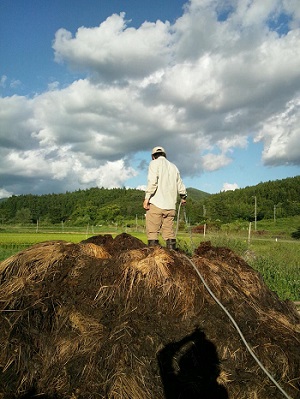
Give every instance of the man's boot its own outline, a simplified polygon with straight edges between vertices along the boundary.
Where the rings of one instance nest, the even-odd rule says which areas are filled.
[[[167,249],[176,250],[176,239],[167,239],[166,242],[166,247]]]
[[[148,240],[148,246],[152,247],[155,246],[159,245],[159,240]]]

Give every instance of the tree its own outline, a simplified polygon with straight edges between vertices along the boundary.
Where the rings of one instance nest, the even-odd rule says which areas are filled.
[[[101,221],[103,220],[104,221],[114,222],[119,215],[120,217],[120,207],[116,205],[108,205],[104,207],[103,207],[99,210],[97,215],[97,219]]]
[[[17,223],[24,224],[30,223],[31,221],[32,216],[31,215],[30,209],[26,208],[22,208],[19,210],[17,210],[15,218],[15,222]]]

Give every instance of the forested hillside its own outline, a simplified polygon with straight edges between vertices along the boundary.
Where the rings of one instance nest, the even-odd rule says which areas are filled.
[[[221,192],[218,194],[211,195],[198,203],[199,211],[198,215],[193,215],[193,221],[201,218],[207,220],[218,220],[223,223],[230,222],[237,220],[242,220],[253,221],[256,213],[256,220],[277,218],[300,215],[300,175],[296,177],[262,183],[257,185],[231,191]],[[195,211],[193,207],[190,212]]]
[[[142,206],[144,192],[139,190],[120,188],[112,189],[92,188],[87,190],[80,190],[71,193],[40,195],[27,195],[13,196],[0,203],[0,220],[2,224],[9,223],[36,223],[37,221],[55,224],[67,221],[75,225],[116,223],[143,217],[145,212]],[[188,194],[187,213],[191,224],[203,223],[205,221],[217,221],[223,223],[239,220],[253,221],[256,213],[257,220],[300,215],[300,176],[296,177],[267,182],[233,191],[222,192],[211,195],[193,188],[188,188]]]

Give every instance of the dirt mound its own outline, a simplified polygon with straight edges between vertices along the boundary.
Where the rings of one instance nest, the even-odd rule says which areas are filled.
[[[253,359],[228,317],[207,291],[185,254],[158,247],[150,248],[137,239],[122,233],[114,239],[109,235],[93,237],[78,244],[56,241],[37,244],[0,263],[0,345],[0,399],[24,398],[71,399],[163,399],[192,398],[213,399],[280,399],[284,397]],[[281,302],[264,284],[259,274],[228,249],[214,248],[207,242],[195,251],[192,261],[213,292],[234,318],[258,358],[284,390],[294,399],[299,399],[300,342],[299,317],[291,302]]]

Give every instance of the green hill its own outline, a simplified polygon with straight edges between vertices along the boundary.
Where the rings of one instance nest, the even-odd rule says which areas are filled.
[[[137,218],[143,218],[145,212],[142,206],[145,192],[135,189],[116,188],[114,189],[92,188],[85,190],[80,190],[70,193],[58,194],[13,196],[0,203],[0,214],[2,223],[35,223],[39,221],[55,224],[67,221],[75,225],[116,223]],[[300,214],[300,175],[296,177],[262,183],[257,185],[233,191],[221,192],[217,194],[209,194],[194,188],[187,188],[188,199],[186,208],[190,223],[195,224],[212,221],[218,221],[218,223],[226,223],[238,220],[254,221],[255,216],[257,220],[288,217]]]
[[[199,207],[204,206],[205,210],[205,218],[211,220],[219,220],[224,223],[231,222],[235,220],[244,220],[251,221],[255,220],[272,219],[274,216],[278,218],[300,215],[300,176],[261,183],[255,186],[251,186],[233,191],[220,192],[220,193],[211,195],[203,200],[199,200]]]
[[[212,194],[210,194],[205,192],[194,188],[189,187],[191,188],[187,188],[188,198],[193,200],[194,201],[200,201],[205,199],[206,198]]]

